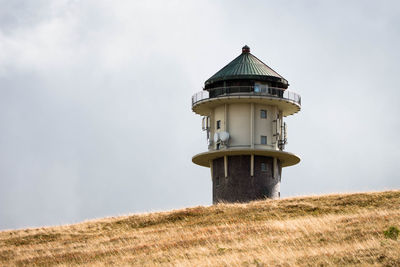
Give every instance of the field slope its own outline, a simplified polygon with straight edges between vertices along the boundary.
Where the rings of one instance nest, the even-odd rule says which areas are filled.
[[[64,226],[6,231],[0,231],[0,266],[45,265],[57,265],[61,266],[76,265],[91,266],[95,265],[180,266],[336,266],[348,265],[355,266],[400,266],[400,238],[385,236],[384,231],[393,226],[400,229],[400,191],[388,191],[384,192],[347,194],[291,198],[279,200],[268,200],[242,204],[221,204],[209,207],[197,207],[173,211],[102,219]]]

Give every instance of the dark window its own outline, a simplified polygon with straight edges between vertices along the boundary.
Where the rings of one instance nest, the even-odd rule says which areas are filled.
[[[217,186],[220,185],[220,181],[219,177],[216,177],[216,184]]]
[[[265,110],[260,110],[260,114],[261,118],[267,118],[267,111]]]
[[[221,127],[221,120],[218,120],[217,123],[217,129],[220,129]]]
[[[220,148],[220,143],[217,143],[216,145],[216,149],[219,150]]]
[[[261,163],[261,170],[262,172],[266,172],[267,171],[267,167],[266,163]]]
[[[266,145],[267,143],[267,136],[261,136],[261,144]]]

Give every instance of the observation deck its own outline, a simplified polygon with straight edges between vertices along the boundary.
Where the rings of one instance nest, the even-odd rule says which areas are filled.
[[[264,87],[260,85],[256,85],[252,86],[239,86],[221,87],[204,90],[194,94],[192,97],[192,111],[203,116],[208,116],[213,108],[224,103],[257,103],[277,106],[282,112],[284,117],[298,113],[301,109],[301,96],[298,94],[286,89],[271,87]]]

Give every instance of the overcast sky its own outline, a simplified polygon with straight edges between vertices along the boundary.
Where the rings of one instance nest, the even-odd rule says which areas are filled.
[[[289,132],[287,150],[297,154],[303,159],[300,164],[283,170],[281,193],[283,197],[336,192],[370,191],[400,188],[400,119],[400,88],[398,79],[400,68],[400,1],[119,1],[104,1],[0,0],[0,229],[53,225],[77,222],[87,219],[200,205],[210,205],[212,201],[210,170],[191,163],[191,156],[207,149],[206,138],[201,129],[201,117],[191,112],[191,95],[202,89],[204,81],[240,54],[242,45],[249,44],[252,53],[273,68],[290,82],[290,90],[302,95],[302,112],[287,118]]]

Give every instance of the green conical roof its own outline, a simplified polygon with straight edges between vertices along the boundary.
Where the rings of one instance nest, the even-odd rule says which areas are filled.
[[[271,68],[264,63],[252,54],[250,53],[250,49],[247,45],[242,48],[242,53],[232,61],[211,77],[205,82],[205,85],[211,84],[218,81],[222,81],[238,79],[244,79],[267,80],[272,80],[287,84],[287,80],[285,79]]]

